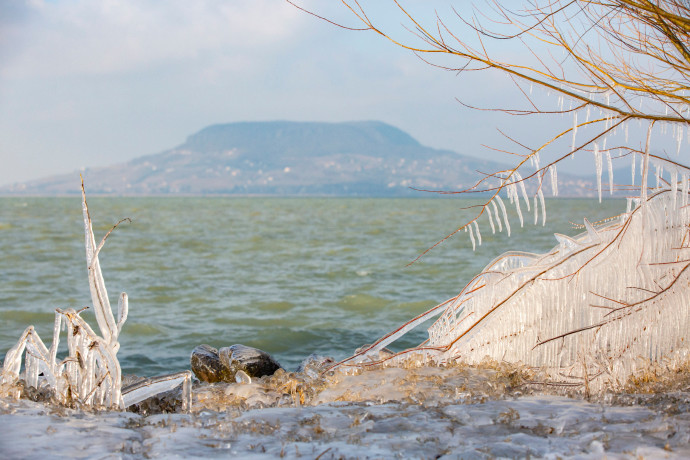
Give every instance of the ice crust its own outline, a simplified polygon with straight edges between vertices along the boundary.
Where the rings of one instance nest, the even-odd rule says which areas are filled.
[[[421,401],[407,402],[394,399],[384,403],[333,401],[313,406],[257,408],[245,410],[228,407],[222,410],[202,410],[187,414],[162,414],[146,416],[124,412],[87,413],[69,409],[54,409],[26,400],[7,402],[0,399],[0,444],[6,458],[293,458],[528,458],[687,458],[690,453],[690,422],[686,416],[690,398],[687,392],[667,396],[662,402],[642,405],[617,405],[549,395],[534,395],[503,399],[468,400],[461,398],[454,402]],[[418,388],[420,394],[432,385]],[[681,411],[668,410],[669,405]]]

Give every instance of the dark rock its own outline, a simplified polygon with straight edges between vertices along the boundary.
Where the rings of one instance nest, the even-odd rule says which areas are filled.
[[[267,352],[251,347],[245,346],[240,344],[236,344],[229,347],[220,348],[218,351],[221,363],[227,368],[232,376],[231,381],[235,381],[234,376],[240,370],[245,372],[248,376],[253,378],[271,375],[281,367]]]
[[[190,361],[192,370],[198,379],[202,381],[212,383],[224,381],[234,381],[234,372],[230,372],[227,366],[224,366],[219,357],[218,350],[205,343],[194,348],[191,355]]]

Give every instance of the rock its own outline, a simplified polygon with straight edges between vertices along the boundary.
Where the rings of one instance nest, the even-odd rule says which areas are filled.
[[[194,348],[191,355],[190,361],[192,370],[198,379],[202,381],[212,383],[224,381],[234,381],[234,375],[221,361],[218,352],[218,350],[205,343]]]
[[[222,382],[235,383],[244,383],[251,382],[251,378],[256,378],[272,374],[281,367],[269,354],[261,350],[239,344],[216,349],[206,344],[202,344],[193,349],[190,360],[192,370],[199,380],[210,383]]]
[[[240,344],[236,344],[229,347],[219,348],[218,353],[221,362],[229,371],[232,376],[232,381],[235,381],[235,374],[239,371],[243,371],[248,376],[254,378],[270,375],[282,367],[266,352],[252,347],[245,346]]]

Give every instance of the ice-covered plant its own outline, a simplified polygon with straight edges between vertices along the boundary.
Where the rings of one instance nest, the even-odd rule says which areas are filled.
[[[144,380],[136,385],[123,390],[120,364],[116,356],[120,346],[118,338],[128,314],[128,298],[126,292],[119,296],[117,322],[113,314],[98,258],[108,236],[119,224],[130,219],[123,219],[108,232],[97,247],[82,181],[82,208],[84,224],[87,271],[93,309],[101,336],[79,315],[86,309],[56,309],[52,343],[50,348],[46,347],[33,326],[27,327],[16,345],[6,353],[0,379],[0,392],[17,396],[19,392],[16,383],[23,379],[25,386],[48,390],[58,402],[65,404],[75,403],[85,406],[124,408],[163,391],[167,391],[183,384],[183,403],[188,408],[191,400],[190,386],[191,376],[190,371]],[[61,329],[66,329],[66,334],[68,352],[65,358],[57,360]]]

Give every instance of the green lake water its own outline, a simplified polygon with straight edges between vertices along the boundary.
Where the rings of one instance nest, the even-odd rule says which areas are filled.
[[[467,282],[496,256],[509,249],[544,252],[556,245],[553,232],[576,234],[569,221],[581,223],[584,216],[593,221],[624,211],[624,202],[569,199],[547,200],[547,226],[533,225],[533,215],[523,208],[527,220],[523,229],[513,214],[511,238],[502,233],[492,234],[487,218],[480,219],[483,244],[474,253],[468,233],[460,232],[408,267],[419,254],[472,217],[477,209],[461,209],[479,202],[462,199],[419,199],[206,197],[120,198],[94,197],[88,200],[97,241],[122,217],[133,219],[114,230],[99,256],[113,307],[121,290],[129,293],[130,315],[120,337],[121,349],[118,355],[124,374],[155,375],[189,368],[189,354],[196,345],[204,343],[217,347],[240,343],[269,351],[285,368],[293,368],[311,352],[343,358],[416,315],[458,293]],[[45,342],[50,342],[55,308],[79,308],[91,304],[87,281],[80,198],[0,198],[0,358],[14,344],[26,326],[33,324]],[[426,339],[425,328],[420,328],[395,345],[399,348],[415,345]],[[92,311],[82,314],[95,327]]]

